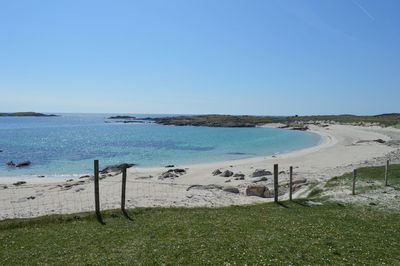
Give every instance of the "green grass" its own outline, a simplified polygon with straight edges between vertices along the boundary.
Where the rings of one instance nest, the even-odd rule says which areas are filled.
[[[378,167],[366,167],[357,169],[357,175],[356,182],[364,184],[361,186],[357,186],[357,192],[362,193],[380,188],[382,188],[384,183],[384,178],[385,168],[383,165]],[[328,189],[339,186],[351,188],[352,185],[353,173],[347,173],[341,176],[334,177],[326,183],[325,188]],[[400,187],[400,164],[392,164],[394,165],[389,165],[388,184],[395,187]]]
[[[157,264],[180,265],[194,264],[198,265],[247,264],[281,264],[285,265],[324,264],[367,264],[371,265],[384,264],[398,265],[400,261],[400,213],[394,212],[380,211],[371,207],[360,208],[349,205],[326,203],[321,206],[308,206],[304,201],[284,202],[282,206],[273,203],[247,206],[236,206],[221,208],[158,208],[136,209],[129,212],[135,221],[126,220],[118,211],[105,211],[106,226],[98,224],[92,214],[81,214],[45,217],[22,220],[10,220],[0,222],[0,265],[49,264],[131,264],[152,265]]]

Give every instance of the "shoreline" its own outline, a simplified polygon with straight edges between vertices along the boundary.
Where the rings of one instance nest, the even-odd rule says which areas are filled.
[[[288,155],[299,152],[308,151],[308,150],[313,151],[319,147],[328,144],[325,142],[330,142],[334,137],[322,133],[315,130],[310,129],[306,131],[312,133],[321,137],[320,142],[316,145],[308,147],[287,151],[280,152],[272,154],[258,155],[250,155],[244,158],[230,159],[219,159],[212,162],[204,162],[190,163],[174,164],[178,165],[187,167],[201,166],[218,163],[218,164],[233,163],[255,159],[260,158],[270,157],[272,158],[277,156]],[[92,175],[92,172],[88,173],[61,174],[54,175],[52,174],[48,175],[44,174],[20,175],[0,175],[0,184],[8,184],[16,181],[16,179],[23,181],[33,181],[36,183],[41,183],[61,181],[73,178],[78,178],[85,175]],[[145,167],[138,166],[134,168],[152,170],[163,168],[165,166],[153,166]],[[259,126],[256,127],[260,128],[274,128],[282,130],[291,130],[287,129],[278,128],[279,124],[271,127],[270,124]],[[43,176],[45,177],[38,177]]]
[[[293,180],[297,183],[292,197],[306,196],[310,188],[324,182],[330,178],[350,172],[357,167],[383,165],[389,157],[393,163],[400,163],[400,130],[392,128],[364,127],[331,124],[327,128],[309,124],[310,132],[316,133],[322,136],[322,141],[319,145],[287,153],[270,156],[260,156],[242,159],[198,164],[177,165],[173,168],[157,167],[146,168],[132,167],[127,170],[127,208],[142,207],[213,207],[259,203],[273,201],[271,197],[246,196],[246,190],[249,186],[261,185],[270,190],[274,187],[271,173],[267,174],[261,179],[250,177],[259,168],[272,173],[274,164],[279,164],[279,185],[280,199],[284,200],[288,198],[288,189],[287,184],[289,177],[288,170],[291,165],[294,171]],[[57,178],[33,178],[25,180],[21,178],[13,178],[12,182],[6,183],[4,179],[0,179],[0,219],[46,215],[56,213],[70,213],[93,210],[93,181],[89,178],[77,178],[68,180]],[[100,185],[102,209],[118,208],[120,203],[121,174],[101,175]],[[222,172],[227,171],[233,172],[229,177],[212,174],[217,169]],[[184,173],[165,175],[167,171],[179,168]],[[17,181],[25,181],[28,183],[17,186],[11,184]],[[394,146],[388,145],[391,140],[399,141]],[[381,139],[387,143],[377,143],[376,139]]]

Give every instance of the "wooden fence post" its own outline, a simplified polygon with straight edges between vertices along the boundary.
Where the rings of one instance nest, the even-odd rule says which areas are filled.
[[[352,195],[355,195],[355,189],[356,181],[357,171],[358,170],[354,169],[353,174],[352,190]]]
[[[127,168],[123,168],[122,173],[122,182],[121,199],[121,210],[123,214],[127,219],[132,220],[129,216],[127,212],[126,211],[125,207],[126,195],[126,186],[127,172]]]
[[[293,179],[292,181],[293,172],[293,168],[294,167],[290,166],[289,173],[289,200],[292,201],[292,185]]]
[[[123,168],[122,175],[122,182],[121,199],[121,209],[123,213],[125,210],[125,205],[126,189],[126,176],[127,172],[126,168]]]
[[[274,202],[278,203],[278,164],[274,164]]]
[[[388,186],[388,178],[389,164],[389,160],[386,161],[385,172],[385,186]]]
[[[98,160],[94,160],[94,187],[95,205],[95,209],[96,217],[99,223],[104,225],[105,224],[102,219],[100,211],[100,207],[99,190],[99,162]]]

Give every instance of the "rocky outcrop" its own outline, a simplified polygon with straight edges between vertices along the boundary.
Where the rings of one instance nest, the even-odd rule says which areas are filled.
[[[189,186],[186,190],[188,191],[192,189],[198,189],[205,190],[214,189],[218,189],[220,190],[224,187],[223,186],[214,184],[211,184],[207,185],[193,185]]]
[[[100,171],[100,173],[104,174],[114,172],[122,172],[124,168],[129,168],[135,165],[136,164],[122,163],[124,164],[112,165],[107,167]]]
[[[186,174],[186,170],[185,169],[181,169],[177,168],[175,169],[171,169],[163,173],[159,176],[159,179],[174,178],[178,177],[184,174]]]
[[[220,175],[222,172],[218,169],[217,169],[213,171],[212,174],[213,176]]]
[[[229,177],[233,175],[234,173],[232,171],[226,170],[224,172],[220,174],[220,176],[225,177]]]
[[[241,173],[237,173],[233,175],[235,181],[236,180],[244,180],[245,179],[245,175]]]
[[[273,175],[272,174],[271,172],[264,169],[256,169],[251,176],[253,177],[257,177],[269,175]]]
[[[19,181],[15,183],[12,184],[15,186],[19,186],[27,183],[24,181]]]
[[[264,185],[249,185],[246,189],[246,195],[249,196],[253,196],[264,197],[264,193],[266,188]]]
[[[235,187],[231,186],[226,186],[222,188],[223,191],[231,193],[237,193],[235,194],[239,193],[239,189]]]
[[[263,176],[262,177],[258,177],[250,179],[252,180],[250,181],[254,183],[266,181],[268,180],[267,177]]]

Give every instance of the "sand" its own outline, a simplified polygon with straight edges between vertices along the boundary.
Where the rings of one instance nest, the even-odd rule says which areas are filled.
[[[293,166],[296,185],[295,198],[306,196],[311,186],[320,184],[334,176],[342,174],[360,166],[383,165],[388,158],[394,163],[400,163],[400,147],[395,143],[378,143],[373,140],[380,139],[387,141],[400,140],[400,130],[392,128],[368,127],[361,127],[349,125],[333,125],[326,127],[315,125],[309,125],[310,131],[322,136],[323,142],[317,146],[285,154],[203,164],[185,165],[178,165],[173,168],[132,168],[128,169],[126,202],[127,208],[142,207],[168,207],[172,206],[187,207],[212,207],[247,204],[272,201],[274,199],[251,196],[246,196],[246,188],[250,185],[255,184],[250,176],[257,169],[265,169],[272,172],[274,164],[278,164],[281,172],[279,176],[280,192],[280,199],[288,199],[287,187],[289,166]],[[74,178],[70,180],[65,180],[44,178],[26,179],[16,178],[6,179],[2,178],[0,182],[0,220],[9,218],[38,216],[59,213],[72,213],[93,210],[94,203],[93,182],[90,178]],[[121,195],[121,174],[106,176],[100,180],[101,209],[119,208]],[[176,168],[185,169],[186,173],[175,178],[158,179],[160,175],[167,170]],[[216,169],[244,174],[244,180],[237,180],[233,177],[213,176],[212,172]],[[209,185],[214,184],[221,187],[231,186],[239,189],[239,193],[226,192],[219,188],[189,188],[193,185]],[[267,180],[256,183],[273,189],[273,178],[269,174]],[[27,183],[18,186],[12,185],[17,181],[24,181]],[[266,127],[277,127],[280,125],[266,125]]]

